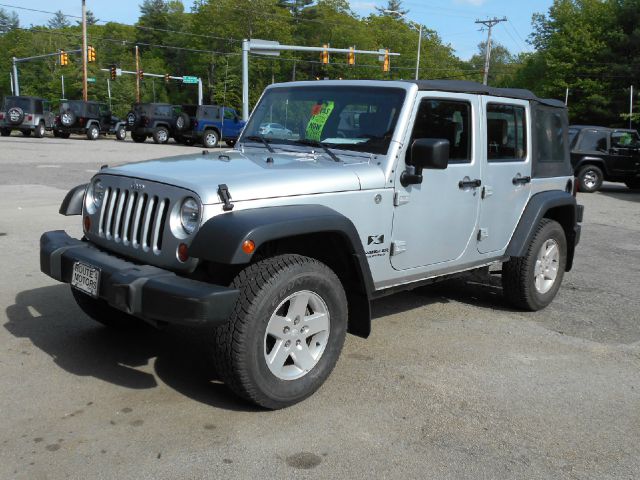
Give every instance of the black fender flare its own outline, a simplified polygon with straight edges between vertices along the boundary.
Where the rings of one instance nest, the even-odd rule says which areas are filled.
[[[601,169],[605,175],[609,174],[605,160],[599,156],[595,156],[585,155],[578,160],[575,164],[574,168],[575,176],[577,176],[579,171],[583,166],[588,165],[594,165]]]
[[[567,240],[567,258],[566,271],[570,271],[572,267],[575,249],[580,237],[580,227],[578,223],[582,221],[582,207],[577,205],[577,201],[573,195],[567,192],[559,190],[553,190],[539,193],[532,196],[528,202],[506,250],[505,255],[511,257],[523,257],[535,233],[537,226],[543,218],[550,218],[559,222],[564,228]]]
[[[347,217],[325,205],[297,205],[266,207],[244,210],[217,215],[204,223],[189,247],[189,256],[218,263],[233,265],[241,265],[250,263],[253,255],[244,253],[242,247],[244,240],[254,241],[256,253],[267,242],[316,233],[334,233],[339,235],[347,246],[356,271],[358,286],[350,293],[349,324],[350,333],[366,338],[370,332],[370,298],[375,289],[368,261],[356,227]]]
[[[59,213],[66,216],[78,215],[82,214],[83,201],[85,193],[89,184],[85,184],[79,185],[73,188],[68,192],[63,200],[59,209]]]

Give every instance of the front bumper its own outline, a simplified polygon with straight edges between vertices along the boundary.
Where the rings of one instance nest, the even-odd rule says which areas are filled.
[[[65,232],[60,230],[44,233],[40,240],[40,263],[42,272],[61,282],[70,283],[74,263],[78,261],[97,267],[101,270],[98,296],[117,309],[146,320],[189,325],[214,325],[224,323],[232,312],[239,294],[238,290],[181,277],[170,271],[149,265],[139,265],[123,259],[101,250],[91,243],[72,238]]]

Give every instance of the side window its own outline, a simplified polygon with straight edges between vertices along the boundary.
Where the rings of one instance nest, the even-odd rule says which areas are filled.
[[[527,153],[527,148],[525,111],[524,107],[500,104],[487,104],[487,130],[488,162],[497,162],[521,161],[526,159]]]
[[[626,148],[637,148],[639,145],[637,134],[634,134],[630,132],[614,132],[611,136],[611,142],[613,147]]]
[[[607,151],[607,133],[603,131],[593,130],[584,130],[580,140],[579,150],[587,152],[590,151]]]
[[[468,102],[431,99],[422,100],[418,110],[411,138],[410,145],[417,139],[424,138],[444,139],[450,142],[450,163],[471,163],[471,107]],[[407,163],[411,163],[409,147],[407,155]]]
[[[234,120],[236,116],[232,109],[225,108],[224,111],[224,118],[230,120]]]

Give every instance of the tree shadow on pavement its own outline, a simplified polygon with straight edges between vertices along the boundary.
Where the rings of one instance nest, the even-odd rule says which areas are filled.
[[[193,400],[219,408],[240,411],[258,411],[253,405],[237,397],[218,379],[206,348],[202,330],[171,327],[161,331],[147,325],[125,330],[115,330],[102,326],[85,315],[75,304],[67,285],[60,284],[21,292],[16,296],[15,303],[6,309],[8,321],[4,326],[15,337],[28,339],[38,348],[50,356],[57,365],[68,372],[80,376],[91,376],[116,385],[131,389],[151,389],[157,386],[156,377],[170,387]],[[138,369],[152,364],[155,375]]]

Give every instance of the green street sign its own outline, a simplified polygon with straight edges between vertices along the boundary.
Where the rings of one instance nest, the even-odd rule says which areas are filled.
[[[96,78],[94,77],[88,77],[87,80],[88,83],[96,83]]]
[[[198,83],[198,79],[197,77],[189,76],[183,76],[182,81],[185,84],[194,84]]]

